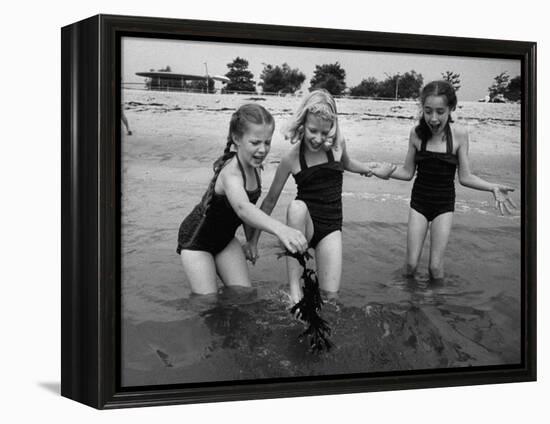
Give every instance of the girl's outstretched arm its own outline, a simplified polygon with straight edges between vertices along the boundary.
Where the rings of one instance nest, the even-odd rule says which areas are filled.
[[[395,170],[395,166],[385,163],[371,162],[363,163],[351,158],[347,151],[345,140],[341,143],[342,147],[342,154],[341,161],[346,171],[363,175],[368,176],[374,175],[380,178],[387,179],[389,174]]]
[[[271,214],[278,200],[286,182],[291,173],[293,160],[292,153],[294,152],[291,152],[284,156],[279,164],[267,195],[264,199],[259,209],[268,215]],[[256,227],[250,239],[250,244],[257,245],[262,230]]]
[[[516,208],[515,204],[509,196],[509,192],[515,191],[511,187],[489,182],[473,174],[470,167],[469,160],[469,137],[467,132],[455,130],[457,141],[459,142],[457,151],[459,163],[458,175],[460,184],[466,187],[478,190],[492,192],[495,200],[495,208],[499,209],[502,215],[505,211],[511,214],[511,208]]]
[[[304,235],[299,231],[289,227],[279,221],[272,218],[249,201],[248,197],[244,188],[244,182],[240,173],[232,172],[221,172],[220,177],[224,192],[231,206],[235,212],[243,222],[253,227],[270,233],[276,235],[287,249],[294,253],[297,251],[302,252],[306,250],[308,245]]]
[[[392,178],[406,181],[410,181],[414,176],[416,168],[415,160],[416,150],[416,141],[419,141],[417,136],[413,128],[410,133],[409,138],[408,149],[406,155],[405,160],[403,164],[396,167],[395,171],[389,177]]]

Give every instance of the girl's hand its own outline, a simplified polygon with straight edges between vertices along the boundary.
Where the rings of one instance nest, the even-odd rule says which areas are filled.
[[[374,169],[380,167],[382,163],[378,162],[369,162],[365,164],[368,166],[366,167],[371,168],[366,172],[359,174],[366,177],[371,177],[373,174]]]
[[[306,251],[308,247],[308,243],[305,237],[301,231],[295,229],[285,225],[284,224],[278,232],[277,236],[286,249],[292,253],[296,253],[297,252],[302,253]]]
[[[396,165],[388,163],[380,163],[379,166],[373,169],[373,174],[377,177],[383,179],[389,179],[390,175],[397,169]]]
[[[257,246],[255,243],[247,242],[243,244],[242,248],[246,258],[248,260],[254,265],[259,257]]]
[[[492,192],[495,199],[495,209],[499,210],[501,215],[505,215],[505,210],[508,214],[512,214],[511,208],[513,209],[517,209],[517,206],[509,196],[509,192],[513,192],[515,189],[507,186],[497,185],[493,188]]]

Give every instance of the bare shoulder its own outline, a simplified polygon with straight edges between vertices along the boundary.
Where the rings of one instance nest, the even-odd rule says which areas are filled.
[[[234,176],[238,176],[241,175],[235,156],[231,158],[223,165],[223,166],[219,174],[219,177],[225,178]]]
[[[336,161],[340,161],[344,155],[348,156],[349,152],[347,150],[347,146],[346,141],[343,137],[342,139],[338,145],[334,145],[330,148],[333,154],[333,156]]]
[[[467,145],[469,140],[469,132],[467,127],[460,125],[454,125],[452,126],[453,136],[453,142],[456,143],[458,149],[459,148],[464,145]]]
[[[339,144],[340,145],[336,145],[332,146],[333,153],[337,153],[338,151],[343,152],[345,152],[347,149],[347,143],[345,138],[342,138],[342,139]]]
[[[242,174],[239,169],[235,158],[232,158],[225,164],[220,172],[216,181],[215,187],[215,191],[219,194],[224,194],[227,187],[231,184],[236,184],[244,186],[244,181],[242,177]]]
[[[292,172],[299,164],[299,159],[300,143],[295,143],[297,144],[292,145],[291,149],[286,152],[282,157],[279,167],[282,167],[289,172]]]
[[[409,136],[409,145],[419,150],[421,146],[421,141],[416,132],[416,126],[413,126],[410,131]]]
[[[345,150],[346,146],[346,139],[344,138],[342,138],[337,147],[333,147],[333,149],[335,148],[341,150]]]
[[[459,138],[467,138],[469,132],[467,127],[462,125],[452,125],[453,132],[456,137]]]

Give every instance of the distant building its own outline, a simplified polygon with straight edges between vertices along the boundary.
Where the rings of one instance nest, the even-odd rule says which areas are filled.
[[[201,75],[176,73],[168,71],[150,71],[148,72],[137,72],[136,75],[146,78],[145,83],[147,89],[156,90],[192,91],[216,92],[215,83],[217,81],[224,83],[229,81],[228,77],[216,75]],[[208,90],[206,85],[208,80]]]

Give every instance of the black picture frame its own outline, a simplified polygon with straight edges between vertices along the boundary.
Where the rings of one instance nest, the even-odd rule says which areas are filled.
[[[107,15],[98,15],[65,27],[61,31],[62,55],[61,132],[62,236],[62,358],[61,395],[98,409],[330,394],[434,387],[536,381],[536,42],[525,42],[268,25]],[[395,373],[378,373],[299,379],[283,379],[258,382],[240,382],[195,384],[124,389],[120,387],[120,163],[120,41],[122,36],[131,36],[340,49],[517,59],[521,61],[522,88],[521,115],[522,122],[521,135],[521,246],[522,360],[519,366],[495,366]]]

